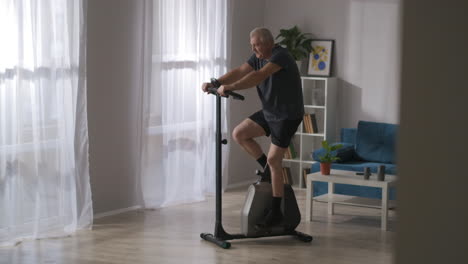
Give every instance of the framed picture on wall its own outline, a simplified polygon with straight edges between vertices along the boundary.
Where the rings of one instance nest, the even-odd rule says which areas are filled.
[[[312,40],[311,44],[312,46],[312,50],[309,57],[308,74],[314,76],[322,76],[327,77],[331,76],[331,68],[332,58],[333,52],[334,40]]]

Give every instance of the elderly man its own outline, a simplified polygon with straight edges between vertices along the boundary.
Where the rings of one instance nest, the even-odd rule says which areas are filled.
[[[233,131],[233,139],[264,168],[264,174],[261,181],[272,181],[272,208],[263,221],[257,224],[258,228],[268,228],[275,225],[281,224],[282,216],[280,206],[284,191],[282,172],[282,162],[283,156],[304,115],[303,99],[300,74],[294,59],[285,48],[274,44],[274,40],[270,31],[265,28],[255,28],[250,34],[250,42],[253,53],[246,63],[218,78],[218,82],[222,85],[218,88],[218,94],[225,95],[225,91],[233,91],[247,89],[256,86],[258,94],[262,104],[262,109],[241,122]],[[271,135],[271,144],[267,157],[263,152],[260,145],[253,139],[257,137]],[[201,88],[206,92],[211,83],[204,83]]]

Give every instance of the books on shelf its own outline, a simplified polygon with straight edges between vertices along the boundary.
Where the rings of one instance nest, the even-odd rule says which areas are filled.
[[[287,159],[296,159],[297,157],[297,153],[295,149],[293,141],[292,140],[289,146],[284,154],[284,158]]]
[[[305,114],[303,118],[303,123],[304,131],[307,133],[312,133],[311,130],[311,125],[310,121],[309,116],[308,114]]]
[[[312,129],[313,132],[311,133],[319,133],[317,122],[316,115],[314,114],[310,114],[311,123]]]
[[[305,114],[303,119],[304,129],[306,133],[319,133],[317,122],[316,114],[314,113],[310,114]]]
[[[286,184],[292,185],[293,183],[292,178],[291,171],[289,167],[285,167],[282,169],[283,175],[283,183]]]

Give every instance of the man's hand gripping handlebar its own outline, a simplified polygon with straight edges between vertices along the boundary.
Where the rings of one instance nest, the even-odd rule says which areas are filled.
[[[221,86],[221,83],[215,78],[211,78],[211,84],[214,86],[212,87],[207,88],[208,92],[215,95],[220,95],[217,93],[217,89]],[[233,99],[238,100],[242,100],[246,99],[241,95],[237,93],[230,91],[228,91],[225,93],[229,95],[225,97],[227,98],[231,95]]]

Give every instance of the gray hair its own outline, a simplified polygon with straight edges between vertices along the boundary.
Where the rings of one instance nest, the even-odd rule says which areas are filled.
[[[261,42],[264,43],[269,43],[274,44],[274,39],[272,34],[270,30],[266,28],[260,27],[256,27],[258,28],[254,28],[250,33],[250,38],[252,38],[254,36],[258,36]]]

